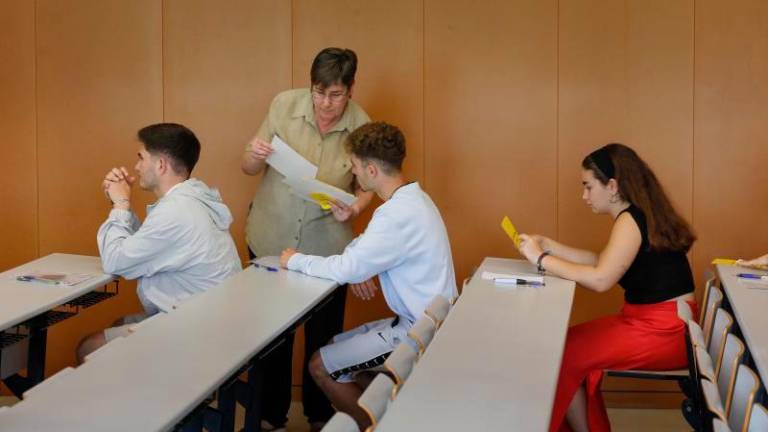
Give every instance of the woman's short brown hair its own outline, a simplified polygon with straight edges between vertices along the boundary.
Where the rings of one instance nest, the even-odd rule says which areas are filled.
[[[348,88],[354,84],[357,65],[357,57],[354,51],[348,49],[344,49],[331,47],[324,49],[318,53],[313,61],[310,72],[311,84],[318,87],[322,90],[334,84],[339,83],[344,85]]]

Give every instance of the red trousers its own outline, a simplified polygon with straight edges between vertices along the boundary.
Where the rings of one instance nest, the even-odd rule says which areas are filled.
[[[632,369],[665,370],[684,368],[687,364],[685,344],[685,324],[677,317],[677,306],[675,301],[666,301],[660,303],[644,305],[625,304],[619,314],[602,318],[571,327],[568,331],[550,425],[550,431],[571,431],[565,417],[573,396],[583,383],[586,391],[588,424],[591,432],[611,431],[600,389],[604,369],[627,370]],[[695,317],[697,308],[695,302],[689,302]]]

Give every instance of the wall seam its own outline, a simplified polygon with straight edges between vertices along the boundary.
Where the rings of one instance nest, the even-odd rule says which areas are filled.
[[[424,189],[428,191],[427,177],[427,158],[426,125],[426,52],[425,48],[426,32],[426,0],[421,0],[421,81],[420,85],[421,89],[421,133],[422,155],[422,178]]]
[[[33,2],[33,47],[34,51],[33,62],[33,89],[34,107],[34,152],[35,174],[35,206],[36,210],[35,215],[35,254],[38,258],[41,252],[40,219],[41,212],[40,203],[40,171],[39,148],[39,122],[38,79],[38,34],[37,29],[38,25],[38,10],[37,12],[38,1]]]
[[[166,36],[166,27],[165,23],[166,7],[166,0],[161,1],[160,19],[161,31],[161,42],[160,46],[161,62],[161,85],[162,89],[161,94],[162,95],[161,99],[162,121],[166,123],[166,91],[167,87],[166,82],[166,58],[165,54]]]
[[[556,45],[555,50],[555,93],[555,157],[555,186],[554,190],[555,208],[555,233],[556,239],[560,240],[559,206],[560,156],[560,63],[560,0],[555,0],[555,41]]]

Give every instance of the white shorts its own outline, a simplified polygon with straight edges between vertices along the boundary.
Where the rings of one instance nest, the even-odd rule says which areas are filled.
[[[150,316],[145,313],[138,313],[123,317],[123,325],[118,326],[105,329],[104,331],[104,335],[106,342],[110,342],[118,337],[122,337],[127,336],[131,333],[129,328],[138,323],[148,318]]]
[[[356,328],[335,336],[331,344],[320,348],[320,354],[325,368],[334,380],[344,383],[353,382],[353,373],[365,370],[377,368],[383,364],[386,359],[397,346],[403,342],[411,343],[415,347],[415,343],[406,336],[411,324],[396,317],[379,320],[364,324]]]

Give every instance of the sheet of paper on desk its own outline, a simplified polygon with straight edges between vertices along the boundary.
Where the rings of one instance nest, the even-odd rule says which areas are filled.
[[[96,276],[92,274],[72,273],[57,273],[36,270],[19,276],[18,275],[17,280],[29,282],[38,282],[52,285],[73,286],[93,278]]]
[[[329,201],[333,199],[340,201],[347,205],[351,205],[356,201],[357,197],[345,191],[315,179],[306,179],[287,178],[283,181],[291,188],[291,192],[300,197],[308,201],[313,202],[325,210],[330,210],[330,206]]]
[[[273,153],[266,159],[267,163],[287,178],[313,178],[317,175],[318,168],[307,160],[282,140],[279,136],[275,135],[272,140]]]
[[[768,281],[760,279],[745,279],[739,278],[739,282],[743,284],[746,288],[751,289],[764,290],[768,290]]]

